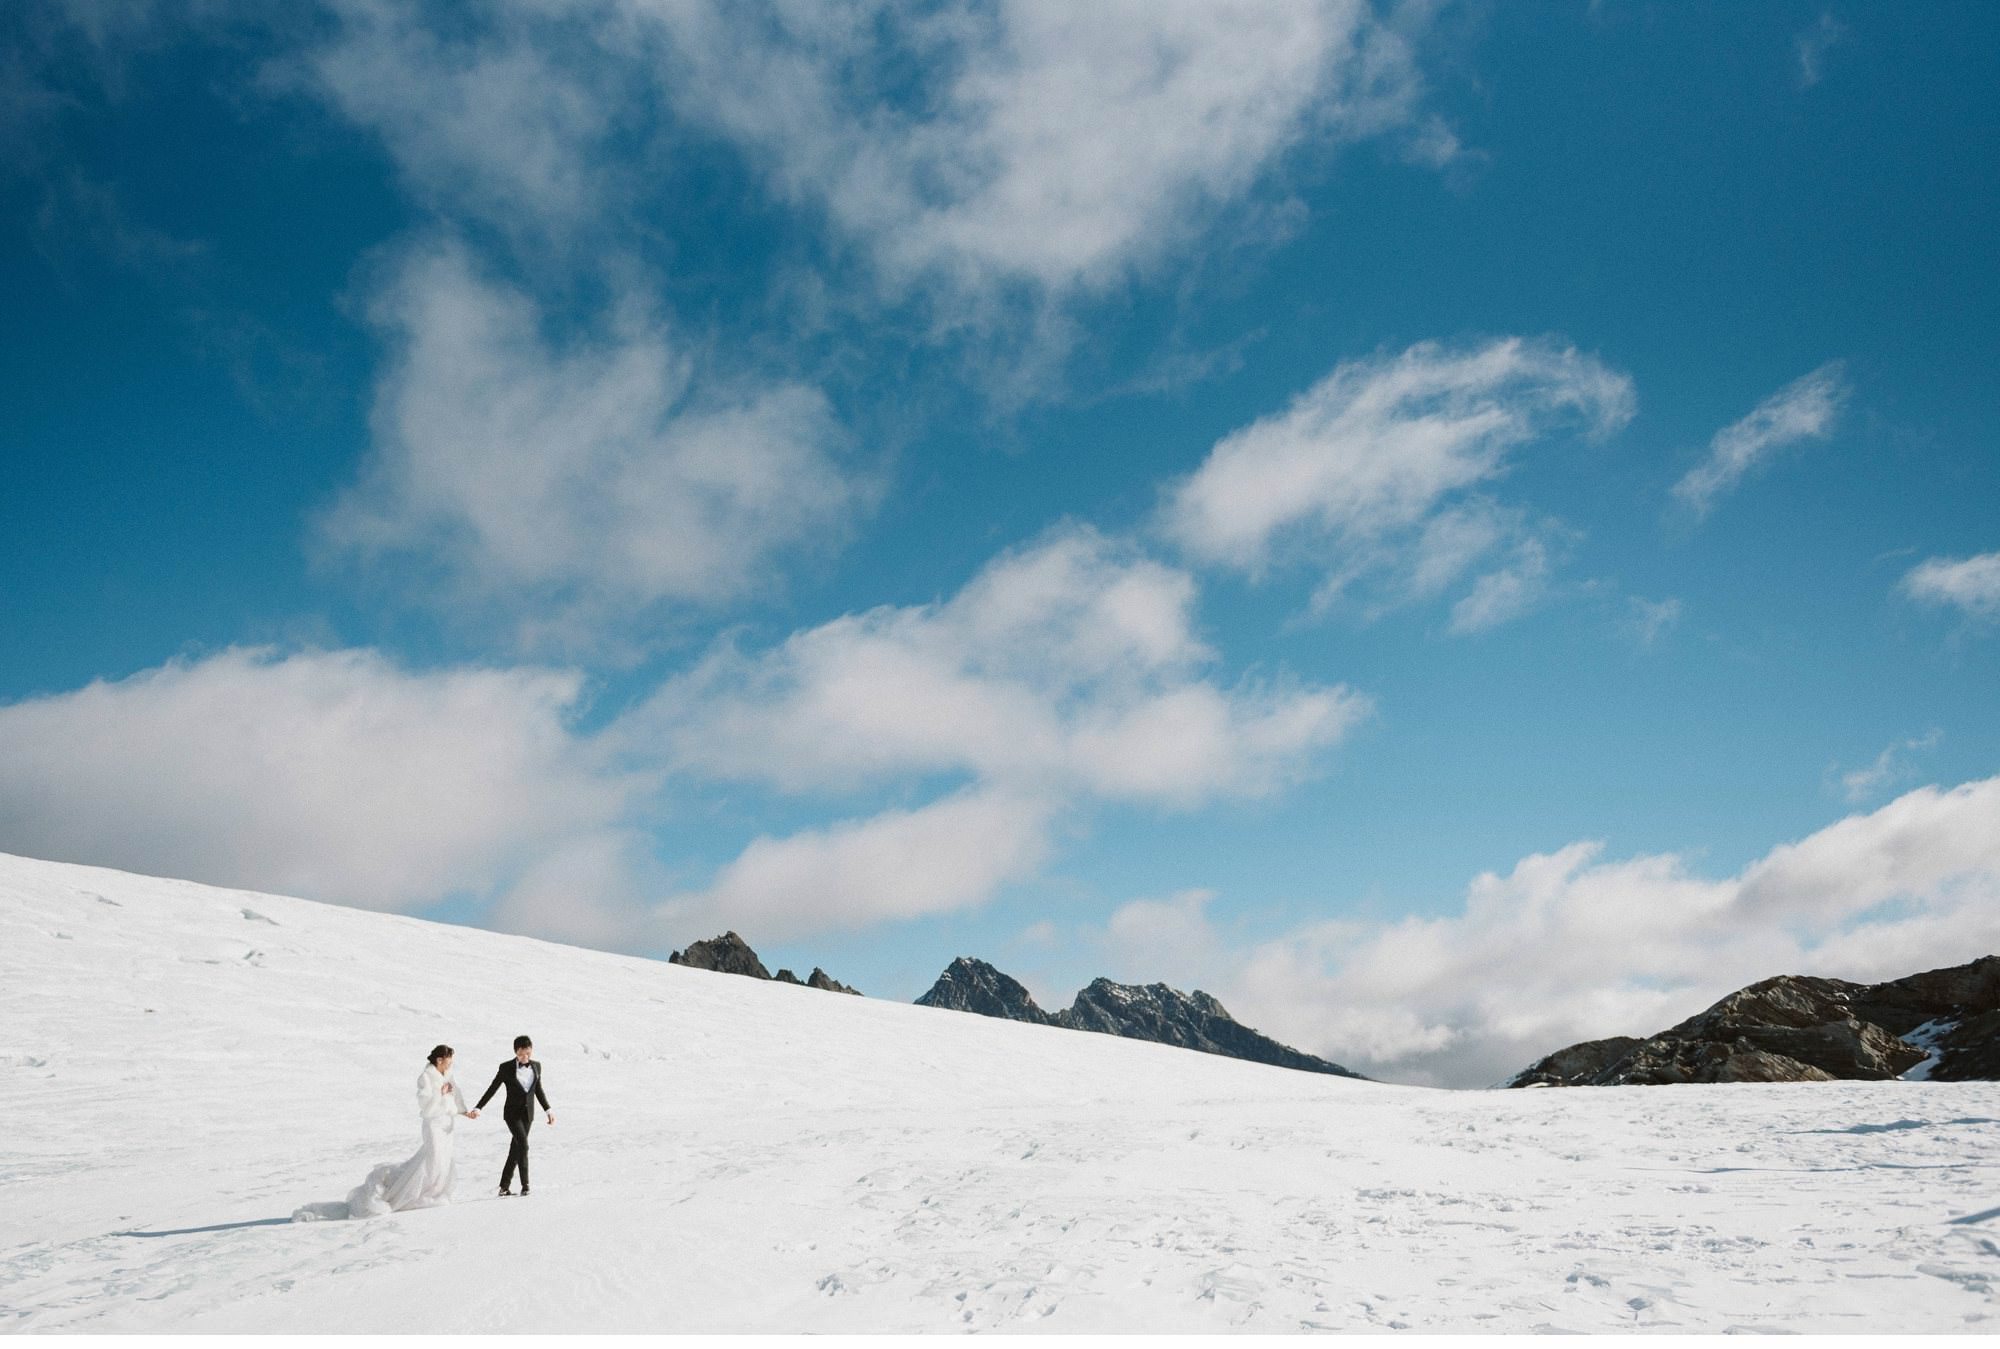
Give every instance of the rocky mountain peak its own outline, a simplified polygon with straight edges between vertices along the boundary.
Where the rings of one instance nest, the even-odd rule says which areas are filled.
[[[917,1004],[1036,1024],[1052,1024],[1053,1019],[1039,1007],[1023,985],[984,961],[969,957],[959,957],[953,960],[930,989],[916,1000]]]
[[[712,939],[692,943],[687,949],[671,952],[669,963],[695,968],[768,980],[773,977],[747,942],[732,930]]]
[[[858,990],[833,979],[819,967],[815,966],[805,982],[808,987],[823,990],[861,996]]]
[[[782,968],[774,975],[770,973],[752,948],[733,930],[715,938],[696,942],[684,950],[674,950],[669,957],[669,963],[693,968],[815,988],[860,996],[859,990],[833,979],[818,967],[814,967],[810,976],[802,981],[790,969]]]

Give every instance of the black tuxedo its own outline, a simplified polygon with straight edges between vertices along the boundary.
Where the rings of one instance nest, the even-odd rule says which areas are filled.
[[[544,1075],[539,1061],[531,1059],[526,1066],[533,1074],[531,1091],[522,1089],[516,1070],[522,1066],[511,1056],[499,1065],[495,1077],[474,1108],[483,1109],[496,1092],[505,1087],[506,1099],[502,1113],[512,1138],[509,1154],[503,1168],[501,1188],[510,1188],[514,1173],[518,1167],[524,1195],[529,1190],[528,1137],[534,1115],[534,1103],[537,1099],[545,1111],[553,1111],[544,1090]]]
[[[483,1109],[496,1092],[504,1087],[507,1095],[502,1117],[509,1118],[519,1115],[532,1117],[533,1111],[530,1093],[521,1088],[515,1070],[521,1066],[512,1056],[501,1063],[492,1082],[474,1108]],[[532,1058],[526,1066],[533,1071],[532,1097],[539,1101],[543,1110],[552,1111],[545,1093],[542,1065]]]

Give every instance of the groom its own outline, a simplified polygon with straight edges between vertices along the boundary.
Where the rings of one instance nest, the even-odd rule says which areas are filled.
[[[500,1063],[495,1077],[471,1113],[474,1117],[503,1086],[507,1094],[502,1114],[513,1140],[503,1169],[499,1192],[500,1196],[510,1196],[512,1178],[518,1166],[522,1196],[529,1195],[528,1139],[533,1117],[533,1102],[538,1098],[551,1126],[556,1122],[544,1090],[541,1064],[534,1059],[532,1041],[525,1034],[514,1041],[515,1056]]]

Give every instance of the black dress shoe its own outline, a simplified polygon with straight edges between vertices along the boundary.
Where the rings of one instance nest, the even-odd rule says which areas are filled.
[[[513,1190],[503,1186],[498,1191],[498,1197],[513,1197]]]
[[[520,1193],[524,1197],[528,1196],[530,1193],[529,1187],[525,1183]]]

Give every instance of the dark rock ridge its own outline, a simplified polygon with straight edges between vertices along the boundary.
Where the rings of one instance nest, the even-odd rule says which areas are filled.
[[[669,963],[694,968],[810,987],[861,996],[857,990],[833,979],[816,966],[809,977],[802,981],[789,969],[780,969],[775,976],[770,973],[750,946],[736,932],[730,931],[716,938],[694,943],[684,950],[674,950],[669,957]]]
[[[1040,1008],[1023,985],[984,961],[960,956],[953,960],[930,989],[916,1000],[918,1004],[1037,1024],[1055,1024],[1055,1019]]]
[[[1185,994],[1164,984],[1124,985],[1100,977],[1079,993],[1070,1008],[1050,1015],[1039,1007],[1024,986],[984,961],[963,957],[954,960],[918,1004],[983,1015],[1144,1040],[1291,1069],[1353,1077],[1360,1076],[1341,1066],[1291,1048],[1238,1024],[1217,999],[1201,991]]]
[[[1731,994],[1697,1015],[1647,1039],[1619,1037],[1576,1044],[1544,1058],[1509,1080],[1507,1086],[1651,1085],[1690,1082],[1782,1082],[1903,1078],[1922,1080],[2000,1079],[2000,956],[1987,956],[1969,963],[1872,985],[1800,975],[1767,979]]]
[[[817,989],[860,996],[859,990],[833,979],[816,965],[806,980],[806,986]]]
[[[716,938],[694,943],[684,950],[676,950],[670,954],[669,963],[722,973],[727,973],[768,980],[773,977],[750,946],[735,931],[729,931]],[[790,982],[797,982],[795,976]]]

